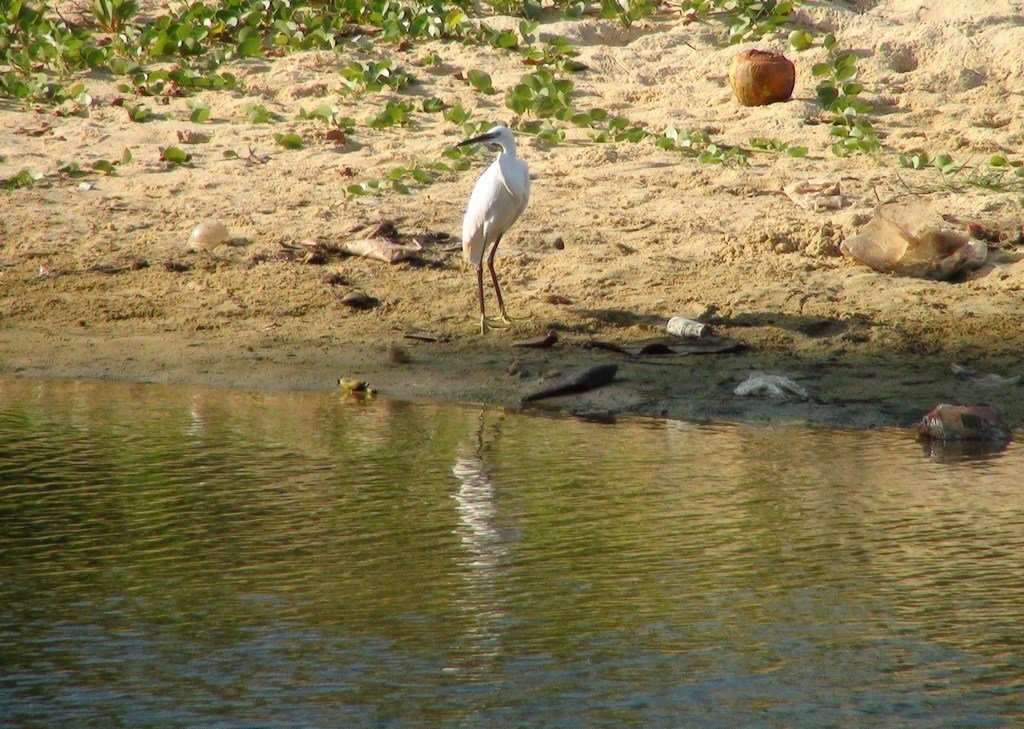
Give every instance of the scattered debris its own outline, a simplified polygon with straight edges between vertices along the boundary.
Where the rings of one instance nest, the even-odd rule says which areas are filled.
[[[366,382],[361,380],[344,378],[338,378],[338,386],[344,395],[353,396],[375,397],[376,391]]]
[[[937,280],[948,280],[959,274],[982,266],[987,261],[988,249],[984,241],[970,240],[963,233],[922,223],[923,212],[917,208],[902,213],[910,222],[898,223],[879,207],[875,216],[858,235],[847,239],[840,246],[841,251],[878,271]]]
[[[521,398],[521,402],[525,403],[566,394],[581,392],[600,387],[613,381],[618,368],[618,364],[604,364],[591,367],[571,375],[558,378]]]
[[[84,181],[78,184],[78,189],[85,191],[89,191],[93,190],[97,187],[95,183],[90,181]]]
[[[194,251],[208,250],[220,245],[230,242],[231,238],[227,228],[222,222],[214,220],[207,220],[197,225],[193,230],[189,238],[189,248]]]
[[[179,273],[188,271],[192,269],[192,264],[179,258],[171,256],[167,256],[158,262],[166,271],[174,273]]]
[[[391,364],[400,365],[410,362],[410,357],[406,350],[397,345],[391,345],[388,350],[388,359]]]
[[[340,303],[353,309],[366,311],[379,305],[380,301],[375,297],[359,292],[351,291],[339,299]]]
[[[541,301],[553,305],[568,305],[573,303],[573,300],[567,297],[556,294],[552,294],[548,293],[541,297]]]
[[[208,143],[211,139],[210,135],[205,133],[194,130],[179,130],[177,133],[177,137],[178,141],[187,144],[197,144]]]
[[[46,122],[42,122],[39,126],[33,127],[21,127],[14,131],[15,134],[22,134],[37,137],[52,132],[52,126]]]
[[[792,380],[783,376],[767,374],[759,371],[750,372],[747,379],[741,383],[735,388],[734,393],[740,396],[749,396],[764,393],[774,397],[789,399],[791,395],[803,400],[809,400],[810,396],[807,390],[797,384]]]
[[[402,335],[407,339],[432,343],[435,342],[442,341],[443,338],[424,331],[416,331]]]
[[[147,260],[122,252],[114,252],[95,256],[88,256],[82,260],[82,266],[86,271],[110,274],[117,274],[129,271],[135,271],[148,268],[150,264]]]
[[[690,338],[701,338],[710,336],[713,332],[710,326],[701,322],[681,316],[675,316],[670,319],[665,327],[668,333],[679,337]]]
[[[795,204],[807,211],[836,210],[844,207],[850,203],[841,193],[839,182],[824,180],[810,180],[792,183],[783,187],[783,191]]]
[[[562,236],[556,236],[550,241],[550,245],[557,250],[564,250],[565,244]]]
[[[977,385],[994,387],[1003,386],[1012,386],[1020,384],[1022,377],[1020,374],[1007,377],[994,373],[980,374],[969,368],[955,363],[951,363],[951,371],[959,378],[967,380]]]
[[[391,242],[384,238],[378,237],[376,238],[366,238],[342,242],[337,245],[337,250],[346,254],[364,257],[379,260],[391,264],[415,257],[424,249],[419,245],[402,245]]]
[[[966,227],[968,235],[975,239],[995,244],[999,242],[1000,238],[999,233],[976,223],[969,223]]]
[[[418,239],[424,239],[423,235],[417,237],[412,244],[401,244],[397,242],[399,235],[393,222],[385,220],[373,226],[361,225],[355,227],[349,232],[360,236],[353,239],[339,242],[317,239],[306,240],[298,244],[282,243],[281,246],[290,257],[297,257],[301,252],[304,263],[317,264],[326,262],[330,257],[343,254],[365,257],[389,263],[395,263],[416,257],[425,249]],[[447,234],[423,234],[427,236],[438,236]]]
[[[736,352],[744,349],[745,345],[741,342],[723,337],[706,337],[702,339],[684,339],[677,337],[657,337],[620,345],[616,343],[590,339],[586,346],[623,353],[634,357],[644,355],[687,355],[716,354]]]
[[[960,441],[967,440],[1008,442],[1013,435],[999,412],[992,406],[985,404],[966,405],[948,404],[940,404],[924,416],[918,426],[919,437],[942,441]]]
[[[443,231],[431,232],[427,231],[413,236],[414,243],[422,248],[427,246],[431,246],[451,239],[451,235]]]
[[[523,348],[547,348],[553,346],[558,340],[557,334],[554,330],[550,330],[542,335],[513,342],[512,347]]]
[[[509,365],[506,371],[509,377],[525,378],[529,375],[528,371],[516,360],[513,360]]]
[[[324,274],[323,279],[323,283],[329,286],[334,286],[349,285],[348,279],[342,274],[336,271]]]

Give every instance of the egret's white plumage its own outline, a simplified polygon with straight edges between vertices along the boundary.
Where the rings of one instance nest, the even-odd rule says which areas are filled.
[[[487,322],[484,311],[482,271],[483,258],[489,247],[488,265],[498,300],[500,319],[509,321],[502,298],[493,263],[495,253],[503,235],[521,214],[527,203],[530,189],[530,179],[526,163],[517,157],[515,140],[510,130],[504,126],[496,126],[483,135],[466,141],[462,145],[483,142],[500,146],[502,151],[477,182],[471,195],[463,223],[463,251],[465,259],[477,268],[478,290],[481,314],[481,331],[486,332]]]

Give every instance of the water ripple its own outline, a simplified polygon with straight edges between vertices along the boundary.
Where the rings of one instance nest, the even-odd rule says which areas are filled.
[[[936,461],[902,431],[856,432],[758,426],[708,426],[638,419],[613,426],[447,406],[347,402],[326,394],[248,393],[200,389],[3,379],[0,383],[0,719],[1,726],[656,726],[1015,725],[1024,717],[1024,490],[1024,450],[1016,444],[991,457]]]

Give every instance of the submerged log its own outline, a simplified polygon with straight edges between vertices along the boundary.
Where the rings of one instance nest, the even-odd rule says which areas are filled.
[[[604,364],[591,367],[576,373],[567,376],[556,378],[542,387],[522,397],[520,402],[525,403],[566,394],[581,392],[600,387],[613,381],[618,368],[618,364]]]

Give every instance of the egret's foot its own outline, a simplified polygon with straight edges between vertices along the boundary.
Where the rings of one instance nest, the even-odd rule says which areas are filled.
[[[514,324],[527,322],[532,320],[533,316],[517,317],[511,317],[504,311],[502,311],[497,319],[505,324],[510,326]]]
[[[482,316],[480,320],[480,331],[481,335],[486,335],[490,329],[502,329],[507,328],[508,325],[499,318]]]
[[[500,317],[485,317],[486,324],[489,328],[500,329],[507,328],[510,324],[509,320],[503,318],[499,316]]]

